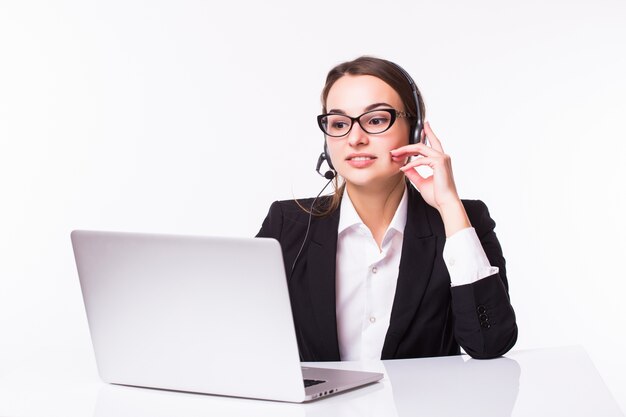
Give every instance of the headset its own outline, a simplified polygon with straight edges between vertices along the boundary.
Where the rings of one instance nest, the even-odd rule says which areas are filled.
[[[390,64],[391,64],[402,73],[410,85],[416,106],[416,120],[411,126],[409,137],[409,144],[413,144],[420,143],[423,129],[423,118],[420,106],[421,102],[417,87],[413,79],[402,67],[395,63],[390,61],[385,61]],[[326,137],[324,139],[324,148],[318,159],[316,166],[316,171],[318,174],[326,179],[330,180],[334,179],[337,173],[333,165],[328,151]],[[322,165],[325,160],[329,168],[323,175],[320,171]]]

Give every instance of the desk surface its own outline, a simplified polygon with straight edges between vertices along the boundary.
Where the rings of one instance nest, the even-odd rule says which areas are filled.
[[[68,370],[63,373],[64,366],[42,368],[36,361],[27,361],[13,365],[7,372],[0,372],[0,416],[43,416],[151,417],[168,416],[186,417],[211,415],[230,416],[444,416],[559,416],[624,416],[586,353],[581,347],[558,348],[514,351],[502,358],[480,361],[464,356],[388,361],[324,363],[314,365],[385,372],[385,378],[379,383],[306,404],[292,404],[108,385],[99,381],[95,375]]]

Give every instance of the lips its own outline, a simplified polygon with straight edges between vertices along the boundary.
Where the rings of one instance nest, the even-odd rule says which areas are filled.
[[[346,159],[346,160],[351,161],[365,161],[377,159],[377,157],[373,155],[369,154],[350,154]]]
[[[350,154],[346,159],[347,163],[354,168],[366,168],[374,164],[377,157],[373,155],[360,153],[358,154]]]

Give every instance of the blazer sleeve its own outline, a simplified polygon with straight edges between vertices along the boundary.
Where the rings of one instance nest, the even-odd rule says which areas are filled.
[[[502,253],[502,249],[494,231],[495,221],[490,217],[488,209],[482,201],[476,200],[466,201],[464,204],[472,225],[475,229],[487,257],[492,265],[500,268],[498,273],[482,279],[472,284],[457,286],[451,288],[455,338],[461,347],[473,358],[482,359],[494,358],[502,355],[511,349],[517,340],[518,330],[514,311],[509,299],[505,260]]]

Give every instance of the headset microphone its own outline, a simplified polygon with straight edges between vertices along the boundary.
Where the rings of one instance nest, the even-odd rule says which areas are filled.
[[[322,152],[319,157],[316,166],[316,172],[321,176],[328,180],[331,180],[335,178],[336,174],[329,160],[326,155],[326,152]],[[326,160],[328,164],[331,169],[327,171],[323,174],[320,171],[322,164]]]

